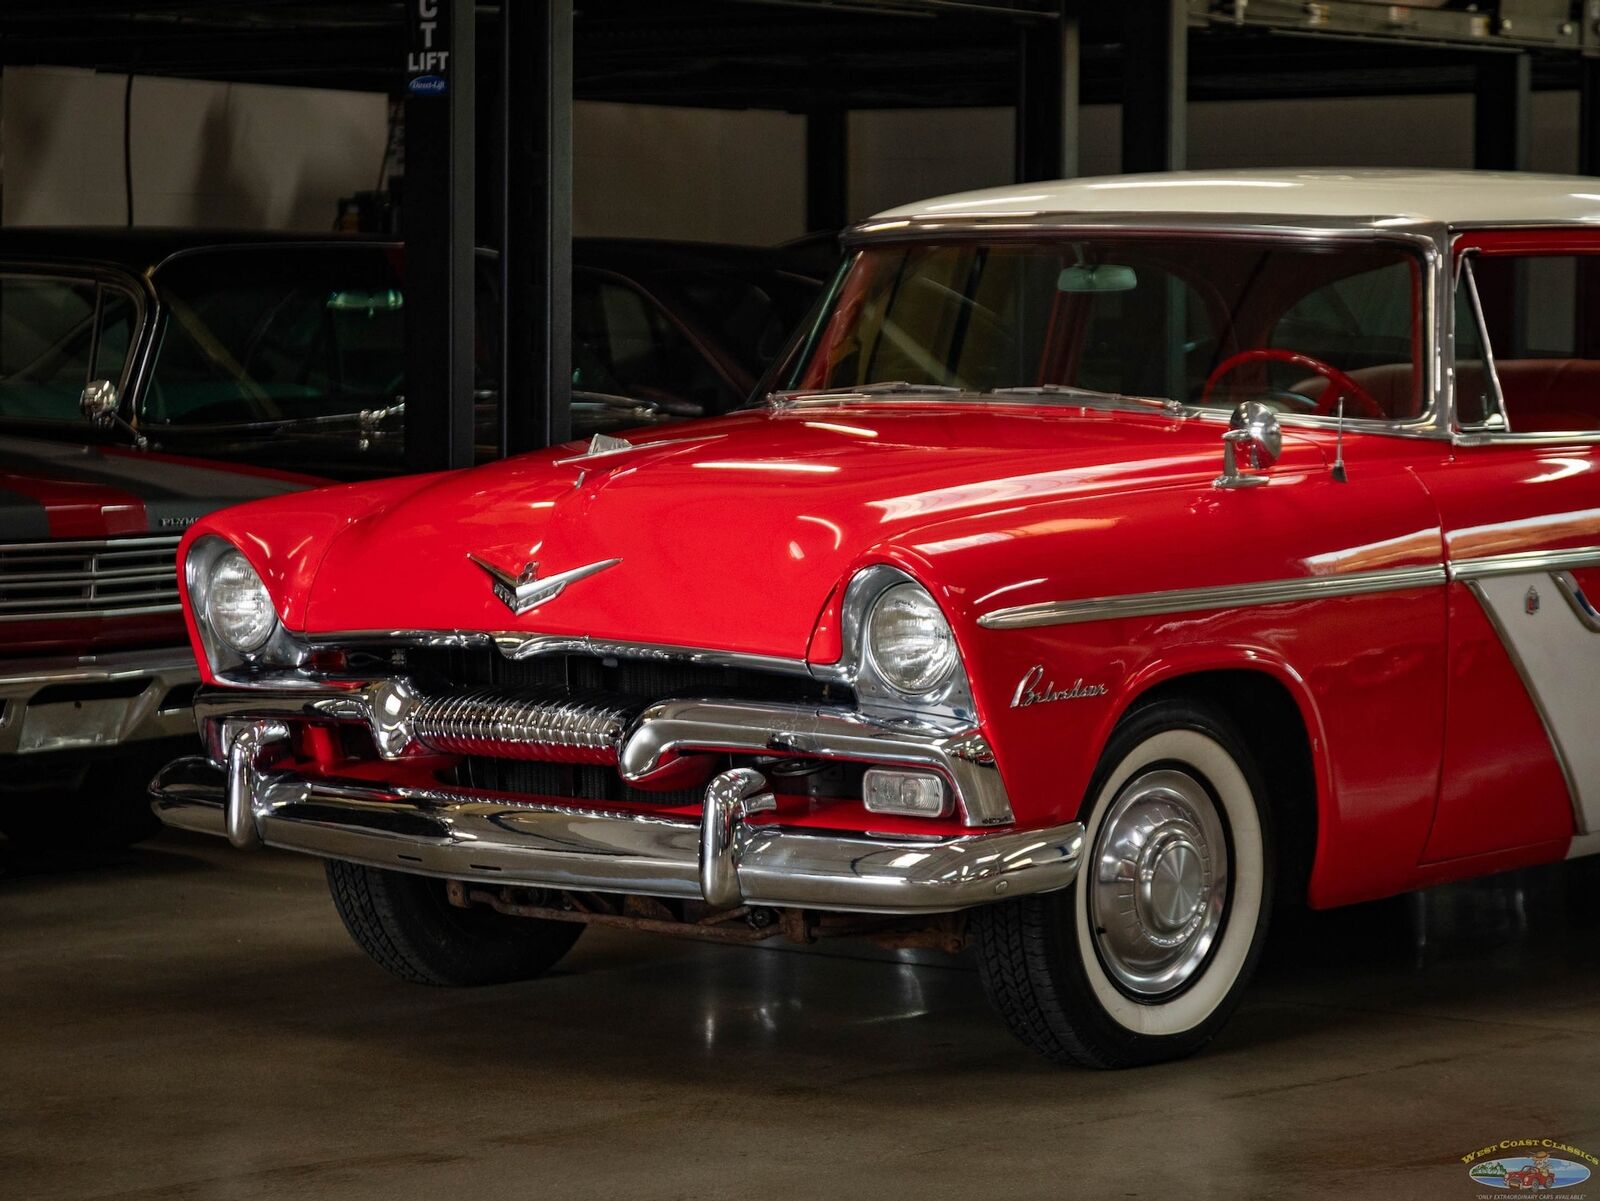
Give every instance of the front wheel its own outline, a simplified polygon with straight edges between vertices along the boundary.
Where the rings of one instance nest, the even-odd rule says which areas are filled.
[[[1261,776],[1241,738],[1223,715],[1185,700],[1161,700],[1137,709],[1113,733],[1090,788],[1084,859],[1077,881],[1066,890],[986,907],[972,916],[984,989],[1008,1026],[1023,1042],[1055,1061],[1099,1068],[1129,1067],[1178,1058],[1195,1052],[1216,1033],[1235,1007],[1261,952],[1271,907],[1273,875],[1271,831]]]
[[[462,909],[448,902],[444,881],[328,859],[325,874],[335,907],[353,940],[379,965],[404,980],[431,985],[474,986],[530,979],[546,972],[572,947],[584,928],[580,923],[515,917],[480,907]]]

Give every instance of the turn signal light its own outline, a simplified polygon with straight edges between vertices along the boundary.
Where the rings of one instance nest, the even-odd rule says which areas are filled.
[[[950,801],[943,778],[932,773],[880,768],[871,768],[865,772],[863,780],[863,797],[866,809],[873,813],[933,818],[946,816],[950,811]]]

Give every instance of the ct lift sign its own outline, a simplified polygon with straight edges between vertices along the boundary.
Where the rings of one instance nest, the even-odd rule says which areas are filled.
[[[407,59],[408,93],[417,96],[442,95],[448,91],[449,50],[436,48],[436,42],[449,42],[439,33],[448,20],[448,14],[440,14],[440,0],[413,0],[411,5],[412,45]]]

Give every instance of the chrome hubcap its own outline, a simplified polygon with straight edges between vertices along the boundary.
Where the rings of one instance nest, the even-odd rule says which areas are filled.
[[[1107,813],[1096,842],[1093,877],[1087,898],[1091,931],[1103,965],[1124,990],[1143,998],[1156,998],[1183,987],[1199,972],[1219,932],[1227,899],[1228,863],[1222,822],[1213,799],[1199,781],[1182,770],[1163,767],[1130,780]]]

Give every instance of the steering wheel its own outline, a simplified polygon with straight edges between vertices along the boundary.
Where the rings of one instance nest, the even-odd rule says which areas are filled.
[[[1314,412],[1330,416],[1335,412],[1341,395],[1354,404],[1358,416],[1381,419],[1387,416],[1370,393],[1343,371],[1309,355],[1288,349],[1261,347],[1240,351],[1223,360],[1209,374],[1202,389],[1200,403],[1207,403],[1222,377],[1241,366],[1256,362],[1270,362],[1285,363],[1306,369],[1328,381],[1328,386],[1319,398],[1313,399],[1274,390],[1274,397],[1287,399],[1290,395],[1309,404]]]

